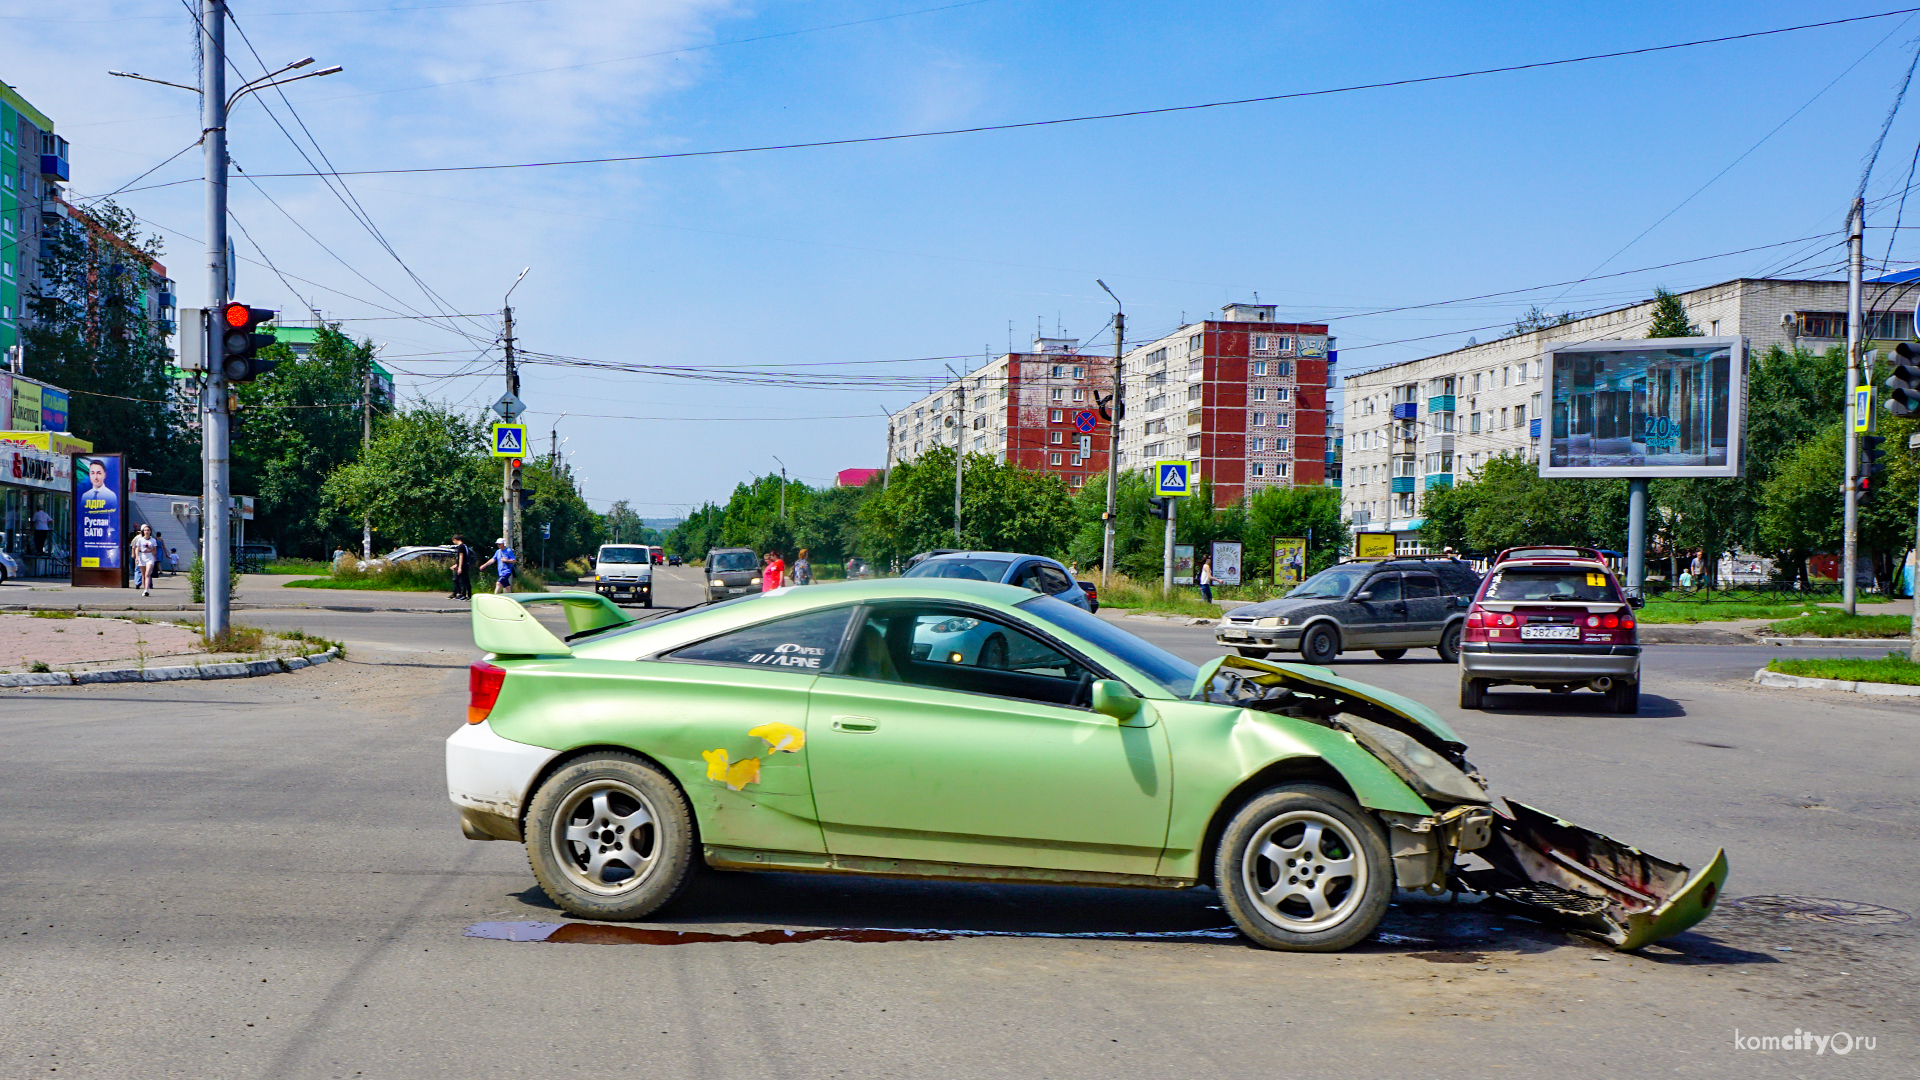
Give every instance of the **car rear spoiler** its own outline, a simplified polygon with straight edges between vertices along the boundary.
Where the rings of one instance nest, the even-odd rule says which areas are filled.
[[[542,593],[481,594],[472,599],[472,624],[475,646],[487,652],[501,656],[572,655],[571,648],[526,611],[529,604],[562,603],[570,632],[577,633],[633,621],[617,605],[596,593],[578,592]]]

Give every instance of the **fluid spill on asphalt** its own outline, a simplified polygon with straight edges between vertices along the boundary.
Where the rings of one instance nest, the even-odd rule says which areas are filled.
[[[1238,931],[1231,928],[1160,932],[1101,932],[1061,933],[934,929],[838,928],[797,930],[764,930],[741,933],[671,930],[631,926],[572,922],[501,921],[477,923],[467,928],[462,936],[507,941],[557,943],[666,945],[708,943],[746,943],[777,944],[822,941],[860,942],[939,941],[970,937],[1004,937],[1158,941],[1220,941],[1241,939]]]

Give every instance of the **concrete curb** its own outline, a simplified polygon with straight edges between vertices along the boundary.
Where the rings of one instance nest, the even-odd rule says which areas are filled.
[[[1192,617],[1175,615],[1129,614],[1124,618],[1186,626],[1215,626],[1216,620],[1208,618]]]
[[[1761,644],[1777,646],[1816,646],[1820,647],[1833,646],[1866,647],[1906,647],[1912,645],[1909,639],[1883,639],[1807,637],[1769,637],[1760,638]]]
[[[1875,696],[1908,697],[1920,697],[1920,686],[1836,680],[1797,676],[1774,672],[1763,668],[1756,670],[1752,681],[1758,685],[1770,688],[1823,689]]]
[[[0,675],[0,688],[41,686],[87,685],[87,684],[221,679],[254,677],[291,671],[327,662],[338,657],[338,648],[329,648],[326,652],[299,657],[191,666],[152,668],[130,668],[69,672],[38,672]]]

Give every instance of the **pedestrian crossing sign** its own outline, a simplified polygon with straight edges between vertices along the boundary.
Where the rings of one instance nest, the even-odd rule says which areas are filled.
[[[1190,474],[1190,463],[1183,460],[1158,460],[1154,465],[1155,494],[1161,496],[1189,496],[1192,492],[1192,485],[1195,478]]]
[[[492,428],[492,445],[491,456],[498,458],[516,458],[525,456],[526,437],[527,429],[525,425],[513,424],[494,424]]]

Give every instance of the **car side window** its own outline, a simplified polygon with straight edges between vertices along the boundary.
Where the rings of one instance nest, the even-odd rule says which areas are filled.
[[[1399,601],[1402,595],[1400,578],[1398,574],[1389,573],[1372,578],[1363,587],[1362,592],[1370,592],[1371,596],[1366,602],[1375,603]]]
[[[1410,599],[1432,598],[1442,595],[1438,578],[1430,574],[1420,573],[1410,573],[1403,577],[1403,589],[1405,598]]]
[[[1045,591],[1042,576],[1043,564],[1030,562],[1024,565],[1018,572],[1012,583],[1035,592]]]
[[[837,664],[852,611],[852,607],[813,612],[740,628],[669,653],[665,659],[816,672],[830,671]]]
[[[969,611],[929,605],[892,605],[869,610],[856,636],[846,672],[847,676],[1068,706],[1085,705],[1086,689],[1096,675],[1072,657],[1015,626]]]
[[[1066,591],[1072,587],[1072,582],[1057,568],[1043,564],[1037,564],[1040,584],[1044,592],[1054,596]]]

